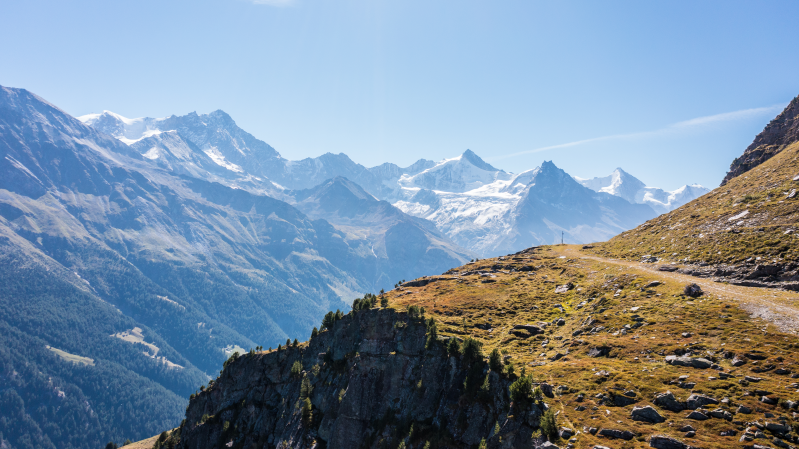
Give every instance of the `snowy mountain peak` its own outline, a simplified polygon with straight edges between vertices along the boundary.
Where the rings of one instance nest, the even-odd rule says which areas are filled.
[[[475,153],[468,148],[460,157],[473,165],[483,170],[490,171],[499,171],[499,170],[487,163]]]
[[[457,157],[440,161],[435,165],[415,175],[404,175],[398,180],[401,186],[409,188],[415,187],[424,189],[454,192],[464,192],[475,189],[499,180],[510,180],[512,175],[494,167],[484,161],[471,150],[468,150],[461,155]]]
[[[647,204],[659,213],[666,213],[710,191],[699,184],[681,187],[671,192],[655,187],[648,187],[641,181],[620,168],[616,168],[609,176],[586,179],[574,177],[577,182],[595,191],[608,193],[623,198],[632,203]]]

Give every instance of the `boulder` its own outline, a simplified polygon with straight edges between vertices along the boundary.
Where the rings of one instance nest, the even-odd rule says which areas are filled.
[[[574,284],[570,282],[569,283],[562,285],[556,287],[555,292],[556,293],[565,293],[574,288]]]
[[[695,357],[679,356],[671,355],[666,357],[665,361],[670,364],[674,365],[681,366],[691,367],[699,369],[705,369],[710,368],[713,364],[711,361],[704,358],[699,357]]]
[[[521,324],[513,326],[513,330],[520,330],[527,331],[531,335],[536,335],[543,334],[544,330],[540,327],[530,324]]]
[[[738,414],[751,414],[752,412],[753,411],[749,408],[745,406],[741,405],[742,406],[739,406],[736,412]]]
[[[652,406],[646,406],[642,407],[634,407],[631,412],[631,418],[636,421],[640,421],[652,423],[660,423],[665,421],[665,418],[658,413]]]
[[[654,400],[654,404],[664,409],[674,412],[679,412],[685,409],[685,405],[677,401],[674,396],[669,390],[667,392],[656,395]]]
[[[594,358],[599,357],[605,357],[609,355],[611,349],[610,347],[600,346],[602,347],[598,347],[590,348],[587,355],[590,357]]]
[[[791,431],[791,427],[787,425],[779,423],[773,422],[767,422],[765,425],[766,429],[774,433],[786,434]]]
[[[650,447],[658,449],[688,449],[689,446],[671,437],[664,435],[654,435],[649,439]]]
[[[744,365],[746,362],[747,361],[743,359],[738,357],[739,356],[736,356],[732,359],[731,364],[732,366],[737,367]]]
[[[622,430],[612,429],[602,428],[604,429],[599,430],[598,434],[607,438],[618,439],[630,440],[634,438],[635,434],[631,432],[626,430]]]
[[[677,266],[669,265],[662,265],[657,268],[658,271],[669,272],[673,272],[678,270],[679,269]]]
[[[566,440],[567,440],[572,437],[575,433],[572,429],[565,428],[561,428],[559,432],[560,438]]]
[[[767,396],[762,396],[760,400],[762,402],[766,404],[772,405],[776,405],[778,403],[778,399]]]
[[[544,449],[560,449],[560,447],[548,441],[545,441],[544,443],[539,446],[539,448]]]
[[[709,417],[703,413],[695,410],[685,417],[688,419],[703,421],[709,419]]]
[[[730,412],[720,408],[718,409],[713,410],[708,414],[711,416],[718,419],[722,419],[726,420],[731,421],[733,417],[731,413]]]
[[[693,394],[689,396],[686,402],[687,408],[693,410],[710,405],[716,405],[720,402],[714,398],[707,396],[699,394]]]
[[[703,292],[700,286],[694,283],[690,284],[689,284],[684,287],[684,293],[685,295],[690,297],[695,298],[699,297],[703,295]]]

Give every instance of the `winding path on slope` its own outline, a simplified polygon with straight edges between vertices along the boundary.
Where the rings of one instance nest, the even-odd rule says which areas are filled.
[[[746,310],[752,317],[759,317],[774,324],[780,331],[799,335],[799,293],[767,288],[737,286],[675,272],[667,272],[659,271],[651,264],[602,257],[582,251],[579,245],[552,245],[553,251],[564,256],[577,259],[586,259],[613,265],[622,266],[632,271],[636,271],[687,284],[692,283],[698,284],[705,292],[712,293],[724,299],[731,299],[737,301],[742,309]]]

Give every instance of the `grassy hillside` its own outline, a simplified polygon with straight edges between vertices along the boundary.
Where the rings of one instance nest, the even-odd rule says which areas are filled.
[[[799,174],[799,142],[790,145],[764,163],[730,180],[723,186],[669,213],[660,216],[597,246],[594,252],[605,256],[628,259],[639,259],[643,256],[650,255],[669,261],[706,262],[710,264],[743,262],[747,259],[760,257],[764,261],[796,261],[799,257],[799,193],[799,182],[794,180]]]
[[[324,447],[324,441],[337,448],[345,437],[352,447],[391,448],[439,448],[476,447],[482,439],[489,449],[538,446],[545,431],[558,447],[683,448],[726,449],[739,444],[786,447],[799,442],[799,341],[777,320],[761,319],[742,307],[739,296],[704,283],[708,292],[692,297],[684,293],[686,275],[659,272],[590,255],[573,246],[538,247],[514,255],[467,264],[442,275],[412,280],[385,294],[388,306],[406,314],[362,309],[362,305],[343,317],[333,318],[308,342],[230,359],[223,373],[191,401],[184,424],[161,447],[195,448],[228,447],[236,449],[266,443],[301,448]],[[773,298],[772,290],[738,287],[752,296]],[[783,291],[782,303],[797,308],[799,294]],[[647,410],[652,421],[641,421],[641,409]]]
[[[751,422],[765,423],[779,419],[798,430],[797,414],[787,409],[787,400],[799,401],[799,341],[764,320],[753,318],[734,301],[713,294],[694,298],[683,295],[683,284],[637,270],[583,258],[569,258],[563,247],[546,247],[523,254],[481,261],[456,269],[421,287],[404,287],[388,293],[391,305],[399,309],[412,305],[424,307],[428,317],[435,317],[442,335],[460,338],[473,337],[482,342],[485,355],[497,348],[518,376],[523,367],[534,380],[552,385],[557,393],[549,403],[559,412],[557,425],[583,432],[577,435],[576,447],[592,447],[594,443],[617,448],[647,447],[648,436],[662,433],[701,448],[726,448],[737,442]],[[692,394],[704,394],[722,402],[704,408],[730,412],[731,419],[688,420],[689,410],[673,412],[654,404],[655,395],[671,391],[680,402]],[[652,405],[666,420],[655,425],[630,419],[633,407]],[[666,357],[672,354],[709,359],[715,368],[702,369],[668,364]],[[590,434],[591,428],[628,430],[637,435],[630,441],[614,440]],[[537,336],[515,326],[531,324],[545,330]],[[696,428],[696,436],[687,439],[679,429],[687,424]],[[573,284],[566,292],[556,293],[557,286]],[[737,412],[741,406],[751,409],[752,413]],[[724,431],[734,431],[735,436],[720,436]],[[774,400],[774,405],[762,401],[764,396]],[[736,367],[735,357],[745,362]]]

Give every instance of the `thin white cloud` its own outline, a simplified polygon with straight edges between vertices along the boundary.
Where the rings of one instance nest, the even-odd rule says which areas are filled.
[[[656,130],[603,136],[559,144],[488,158],[486,160],[493,161],[505,159],[521,155],[537,153],[556,149],[573,147],[596,142],[612,140],[621,140],[644,137],[650,137],[675,133],[699,127],[757,117],[768,114],[772,115],[785,108],[785,104],[754,108],[700,117],[675,123]]]

